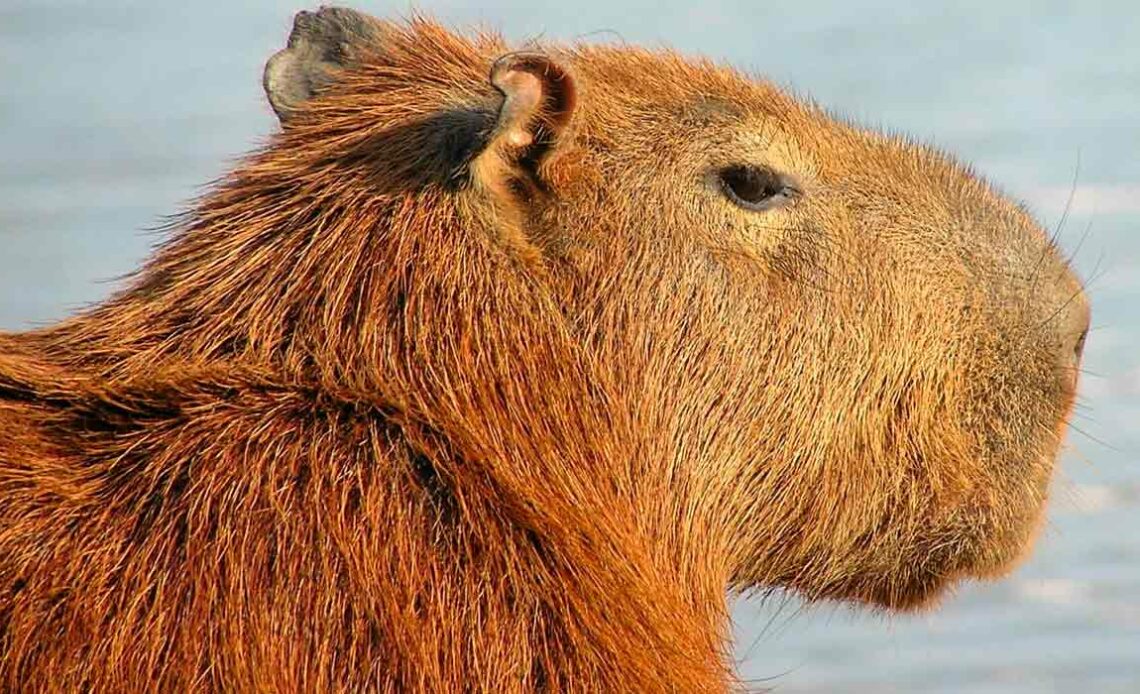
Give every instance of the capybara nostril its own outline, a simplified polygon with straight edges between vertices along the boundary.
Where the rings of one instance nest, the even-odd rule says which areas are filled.
[[[1060,342],[1060,357],[1062,364],[1066,369],[1067,375],[1075,381],[1082,357],[1090,325],[1090,310],[1088,301],[1082,289],[1071,290],[1062,309],[1056,328],[1059,332]]]
[[[1081,331],[1075,344],[1073,352],[1075,362],[1079,363],[1083,354],[1083,352],[1088,332],[1087,324],[1085,329]]]

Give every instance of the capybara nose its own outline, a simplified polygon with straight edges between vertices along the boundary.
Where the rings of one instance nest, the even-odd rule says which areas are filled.
[[[1072,276],[1066,275],[1064,302],[1057,311],[1056,326],[1058,333],[1061,365],[1065,375],[1075,383],[1090,325],[1090,307],[1085,293]]]
[[[1079,364],[1083,354],[1083,351],[1089,328],[1089,320],[1086,310],[1086,315],[1079,333],[1074,344],[1073,353],[1074,362]]]

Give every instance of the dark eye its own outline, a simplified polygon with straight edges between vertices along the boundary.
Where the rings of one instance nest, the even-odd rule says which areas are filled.
[[[718,174],[724,193],[737,205],[753,211],[765,211],[781,206],[799,195],[800,191],[789,178],[766,167],[747,165],[735,165],[720,170]]]

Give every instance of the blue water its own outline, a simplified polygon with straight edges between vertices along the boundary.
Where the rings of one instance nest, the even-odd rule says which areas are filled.
[[[518,39],[540,34],[565,40],[588,35],[651,44],[665,43],[755,69],[865,123],[912,133],[954,151],[1029,205],[1050,226],[1057,225],[1071,190],[1076,191],[1060,238],[1089,284],[1094,311],[1079,409],[1045,533],[1033,558],[1004,583],[966,586],[939,611],[918,617],[881,618],[835,607],[805,608],[793,600],[741,601],[736,606],[737,653],[743,675],[780,692],[1140,692],[1140,349],[1140,134],[1140,7],[1133,2],[860,3],[814,0],[785,3],[703,2],[699,9],[668,0],[638,7],[594,0],[540,6],[507,0],[483,0],[477,8],[454,2],[421,2],[417,6],[452,24],[486,23]],[[275,127],[258,85],[262,63],[283,42],[299,0],[185,3],[168,0],[0,0],[0,328],[13,329],[52,320],[111,291],[114,278],[136,266],[157,238],[142,231],[156,225]],[[407,13],[409,5],[360,1],[357,6],[383,16]]]

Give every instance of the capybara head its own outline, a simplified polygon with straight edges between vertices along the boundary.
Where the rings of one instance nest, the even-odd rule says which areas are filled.
[[[623,46],[531,46],[513,52],[498,37],[459,37],[426,20],[388,24],[345,9],[299,13],[287,47],[268,62],[263,84],[282,131],[205,197],[129,290],[46,339],[57,352],[67,340],[84,347],[82,361],[108,378],[153,371],[173,359],[250,364],[347,402],[382,400],[398,422],[417,422],[421,449],[450,451],[465,463],[449,467],[432,453],[433,479],[473,515],[475,489],[494,489],[505,505],[485,518],[524,517],[570,544],[594,518],[627,518],[630,536],[648,538],[638,559],[692,577],[696,599],[726,588],[788,588],[810,599],[854,600],[897,609],[925,605],[960,578],[1000,575],[1023,553],[1035,534],[1070,408],[1089,314],[1083,291],[1056,247],[1029,214],[947,155],[912,141],[855,127],[765,82],[710,63]],[[580,547],[616,559],[593,537]]]
[[[1025,550],[1037,527],[1071,401],[1089,317],[1082,289],[1046,234],[1027,212],[945,154],[912,141],[855,127],[760,80],[705,62],[625,47],[538,48],[511,53],[494,38],[468,42],[421,21],[402,29],[338,9],[300,15],[289,48],[270,60],[264,83],[285,130],[270,154],[293,165],[292,176],[321,176],[322,196],[341,206],[383,199],[401,215],[453,216],[468,243],[490,245],[512,261],[492,283],[527,283],[545,294],[618,408],[626,408],[637,433],[647,439],[640,473],[668,481],[651,489],[672,499],[674,529],[735,587],[789,587],[811,598],[854,599],[891,607],[922,605],[956,579],[1001,574]],[[304,262],[342,263],[336,246],[316,238]],[[369,217],[354,233],[364,236],[392,233],[392,215]],[[518,315],[492,315],[508,331]]]

